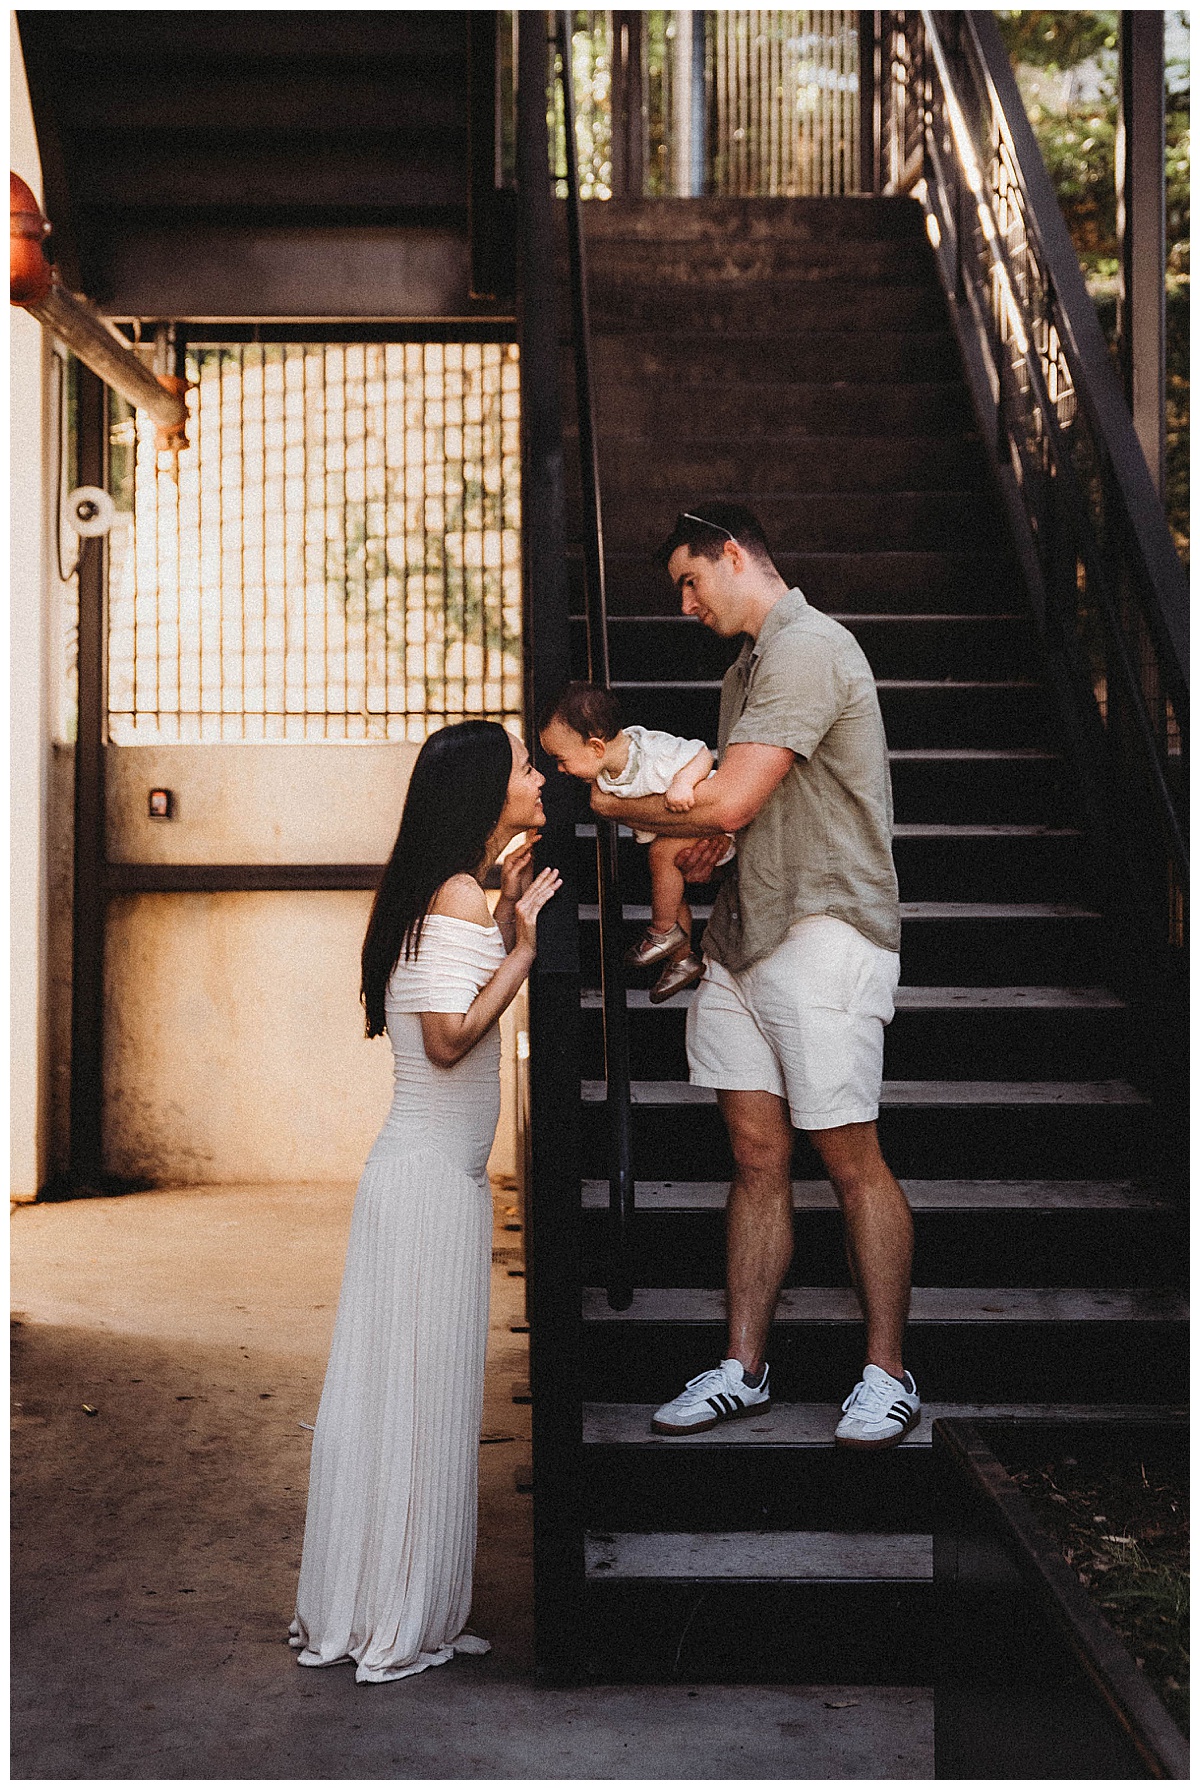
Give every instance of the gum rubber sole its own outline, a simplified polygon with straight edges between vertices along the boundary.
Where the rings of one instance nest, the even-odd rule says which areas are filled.
[[[681,1436],[696,1434],[713,1429],[719,1425],[755,1414],[761,1414],[769,1412],[772,1400],[768,1399],[746,1407],[728,1416],[719,1417],[715,1416],[702,1422],[686,1426],[674,1426],[661,1423],[656,1419],[651,1420],[651,1430],[656,1434]]]
[[[863,1451],[877,1451],[895,1446],[907,1436],[920,1420],[920,1412],[919,1407],[910,1417],[907,1423],[896,1435],[876,1440],[853,1438],[842,1438],[834,1435],[835,1446]]]

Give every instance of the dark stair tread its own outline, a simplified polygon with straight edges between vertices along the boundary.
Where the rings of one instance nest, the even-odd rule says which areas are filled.
[[[892,828],[894,838],[976,838],[980,837],[1021,838],[1079,838],[1083,836],[1079,828],[1049,826],[1043,823],[998,823],[896,822]]]
[[[841,612],[859,600],[874,613],[885,599],[901,614],[906,605],[926,611],[934,598],[965,605],[984,615],[1010,609],[1019,578],[1010,554],[985,545],[971,554],[934,546],[825,548],[812,542],[803,550],[779,549],[775,561],[789,584],[799,586],[816,605]],[[605,557],[610,583],[609,616],[632,612],[661,617],[678,614],[678,598],[648,545],[626,551],[609,544]],[[566,557],[574,591],[580,588],[582,562],[581,549],[568,543]],[[672,518],[666,513],[660,530],[664,538]]]
[[[906,763],[1007,762],[1061,762],[1061,754],[1038,747],[948,747],[944,748],[914,748],[892,749],[888,751],[888,760]]]
[[[951,437],[895,434],[885,439],[842,430],[781,444],[770,438],[701,455],[697,450],[677,462],[655,460],[628,441],[602,449],[602,471],[605,505],[653,500],[673,509],[680,492],[695,487],[764,485],[765,498],[818,493],[834,498],[856,495],[885,495],[898,488],[927,494],[948,491],[978,493],[986,487],[987,466],[981,445],[962,431]],[[567,463],[567,525],[570,536],[578,533],[581,513],[577,468]],[[608,476],[605,458],[621,467],[619,476]],[[781,467],[787,480],[787,489],[778,492]]]
[[[907,1011],[935,1009],[1009,1009],[1024,1010],[1030,1008],[1077,1009],[1124,1009],[1126,1004],[1121,997],[1102,987],[1007,986],[1003,987],[913,986],[903,985],[896,990],[896,1007]]]
[[[822,385],[837,398],[856,385],[939,385],[952,378],[956,344],[950,331],[914,330],[903,332],[816,332],[783,336],[697,330],[693,333],[646,332],[600,339],[594,359],[598,406],[601,418],[637,398],[638,389],[650,380],[666,380],[701,399],[710,384],[722,383],[729,389],[758,386],[765,360],[779,379],[801,385]],[[854,416],[853,401],[845,403],[845,416]],[[821,433],[847,434],[835,426]],[[757,493],[758,503],[768,502],[767,494]]]
[[[942,611],[900,611],[894,612],[825,610],[827,616],[849,628],[869,624],[895,624],[901,627],[939,625],[965,626],[975,628],[999,624],[1029,626],[1029,616],[1010,610],[979,612],[966,610]],[[609,616],[609,627],[624,629],[640,626],[652,626],[658,629],[674,626],[694,630],[703,625],[679,612],[666,615],[635,613]],[[576,612],[570,619],[580,625],[586,618]]]
[[[656,1405],[592,1401],[584,1405],[583,1439],[586,1446],[653,1448],[697,1447],[832,1450],[832,1432],[840,1409],[839,1403],[784,1403],[773,1401],[770,1410],[690,1436],[668,1437],[654,1434],[649,1427]],[[923,1403],[918,1424],[897,1447],[926,1450],[932,1447],[932,1423],[939,1418],[963,1421],[1009,1419],[1067,1423],[1129,1421],[1153,1422],[1168,1414],[1183,1414],[1180,1408],[1139,1404],[997,1403],[940,1403]]]
[[[1029,615],[1009,610],[980,612],[967,610],[943,611],[839,611],[831,609],[822,612],[851,631],[860,626],[894,625],[903,629],[953,626],[976,630],[998,626],[1029,628]],[[619,632],[645,626],[660,630],[676,628],[697,631],[702,625],[691,617],[680,613],[662,614],[644,613],[618,614],[608,617],[609,628]],[[587,619],[580,613],[572,613],[570,621],[581,628]]]
[[[1102,917],[1097,910],[1066,902],[1026,903],[900,901],[899,910],[901,923],[932,922],[1028,921],[1033,922],[1050,920],[1098,922]],[[651,917],[649,904],[625,903],[622,907],[622,921],[631,924],[647,923]],[[598,921],[599,911],[597,903],[579,903],[578,915],[581,922]],[[691,903],[694,920],[707,920],[712,914],[711,904]],[[587,831],[594,836],[594,828]]]
[[[875,684],[878,691],[921,691],[928,690],[964,692],[1012,690],[1036,690],[1043,687],[1036,679],[910,679],[876,679]],[[619,691],[674,690],[721,691],[721,679],[655,679],[651,680],[613,680],[612,689]]]
[[[1073,919],[1097,920],[1101,917],[1097,910],[1068,902],[1032,903],[948,902],[927,901],[911,902],[900,901],[900,920],[952,920]]]
[[[898,840],[1018,840],[1082,840],[1084,836],[1078,827],[1048,827],[1040,822],[991,822],[987,820],[968,820],[964,822],[949,820],[896,820],[891,835]],[[587,838],[587,832],[580,832],[580,827],[587,827],[587,822],[580,822],[575,831],[576,838]],[[595,837],[595,827],[591,827],[591,836]]]
[[[1175,1290],[1151,1288],[967,1288],[914,1286],[909,1325],[994,1325],[999,1323],[1050,1324],[1063,1327],[1084,1324],[1179,1324],[1187,1321],[1187,1299]],[[726,1294],[722,1288],[663,1288],[635,1290],[630,1308],[613,1312],[603,1288],[583,1288],[582,1313],[585,1322],[627,1326],[633,1324],[710,1325],[724,1323]],[[774,1321],[776,1327],[792,1324],[862,1325],[862,1309],[852,1287],[784,1287],[780,1293]]]
[[[1053,827],[1043,823],[931,822],[896,822],[892,830],[894,838],[1010,838],[1083,838],[1082,830],[1072,827]]]
[[[982,1212],[1006,1210],[1060,1211],[1114,1210],[1172,1212],[1174,1203],[1157,1187],[1128,1180],[1010,1180],[926,1179],[903,1177],[901,1183],[913,1212]],[[640,1181],[635,1184],[635,1208],[640,1211],[654,1213],[724,1211],[729,1182]],[[827,1180],[792,1182],[793,1207],[796,1212],[836,1210],[837,1200]],[[581,1182],[583,1210],[605,1210],[609,1203],[609,1182],[590,1178]]]
[[[850,230],[872,239],[907,238],[919,243],[924,241],[922,215],[918,204],[906,195],[848,195],[795,197],[712,195],[682,199],[639,196],[587,201],[582,205],[586,233],[606,242],[625,237],[654,244],[661,240],[708,241],[715,229],[731,236],[738,228],[772,237],[782,230],[804,237],[840,239]]]
[[[802,1531],[734,1531],[722,1533],[622,1533],[585,1536],[586,1577],[594,1581],[648,1580],[799,1583],[926,1583],[932,1580],[932,1536]]]
[[[1127,1003],[1105,988],[1067,988],[1038,985],[1005,987],[909,985],[902,984],[896,989],[895,1004],[897,1011],[1025,1010],[1036,1009],[1069,1010],[1126,1010]],[[631,1010],[650,1009],[649,990],[626,989],[626,1005]],[[686,1008],[695,996],[690,988],[657,1005],[668,1010]],[[588,987],[581,992],[581,1007],[592,1010],[602,1007],[602,991]]]
[[[1120,1080],[1090,1081],[883,1081],[881,1107],[964,1106],[1005,1107],[1117,1106],[1150,1107],[1149,1099],[1130,1084]],[[631,1083],[631,1105],[637,1107],[716,1105],[716,1090],[677,1081],[638,1081]],[[586,1106],[604,1103],[607,1085],[598,1079],[581,1082],[581,1099]]]
[[[616,450],[651,439],[654,414],[675,430],[699,428],[698,443],[716,439],[731,446],[768,441],[778,446],[834,435],[851,439],[873,435],[890,424],[898,433],[933,440],[974,436],[977,428],[965,393],[957,380],[938,377],[864,377],[845,387],[810,378],[772,379],[764,366],[762,377],[740,381],[735,392],[705,394],[705,416],[695,417],[696,403],[689,390],[655,394],[652,412],[646,390],[633,385],[622,387],[622,403],[596,419],[602,454],[607,443]],[[568,452],[577,431],[566,429]],[[719,439],[710,433],[720,428]]]

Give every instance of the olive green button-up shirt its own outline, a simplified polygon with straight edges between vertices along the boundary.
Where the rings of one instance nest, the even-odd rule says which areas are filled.
[[[846,921],[881,948],[899,951],[898,889],[891,847],[893,810],[886,742],[873,673],[860,645],[845,627],[809,605],[799,590],[791,589],[770,608],[756,640],[750,638],[723,681],[718,737],[719,755],[738,742],[784,747],[796,755],[793,764],[756,816],[737,836],[737,858],[720,890],[702,943],[706,954],[732,971],[744,969],[777,948],[796,919],[825,913]]]

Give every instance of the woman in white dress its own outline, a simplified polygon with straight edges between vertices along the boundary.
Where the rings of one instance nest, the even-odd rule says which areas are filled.
[[[328,1369],[315,1427],[305,1536],[292,1639],[302,1665],[330,1665],[353,1659],[358,1683],[393,1681],[489,1645],[464,1631],[471,1604],[493,1213],[486,1167],[499,1113],[499,1018],[528,975],[536,952],[536,916],[561,884],[556,870],[531,871],[536,832],[504,863],[494,920],[481,883],[507,845],[544,822],[538,774],[524,745],[494,722],[463,722],[429,737],[414,767],[395,846],[376,898],[364,944],[362,989],[369,1037],[388,1032],[395,1060],[395,1099],[359,1182]]]

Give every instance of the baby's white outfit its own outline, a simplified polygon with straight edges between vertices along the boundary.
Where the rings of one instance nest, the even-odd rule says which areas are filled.
[[[662,731],[632,725],[622,729],[629,742],[629,754],[624,768],[615,778],[602,770],[597,777],[597,787],[605,793],[626,799],[665,794],[676,774],[707,746],[701,739],[684,739]],[[656,837],[655,833],[633,829],[637,843],[646,844]],[[719,863],[727,863],[735,854],[732,846]]]
[[[622,730],[629,743],[629,754],[624,768],[615,778],[602,770],[597,778],[597,786],[605,793],[626,799],[665,794],[676,774],[705,748],[705,742],[699,739],[684,739],[665,732],[632,725]],[[656,834],[635,829],[634,836],[639,843],[648,843]]]

